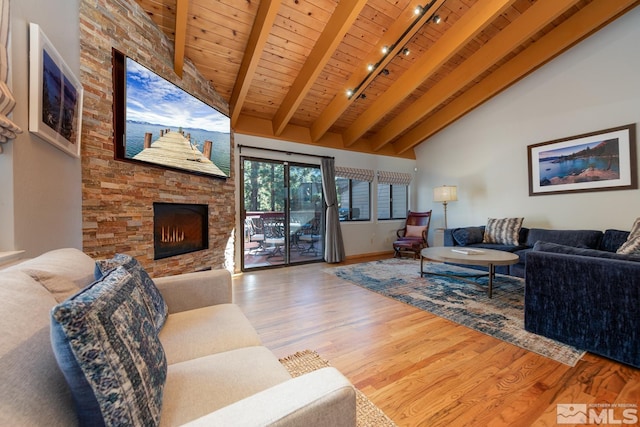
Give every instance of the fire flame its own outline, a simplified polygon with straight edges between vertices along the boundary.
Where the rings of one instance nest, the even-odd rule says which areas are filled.
[[[168,226],[169,227],[161,227],[161,242],[166,243],[174,243],[181,242],[185,240],[185,236],[184,232],[181,228]]]

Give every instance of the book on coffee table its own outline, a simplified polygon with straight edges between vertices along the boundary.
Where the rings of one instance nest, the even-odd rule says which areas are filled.
[[[454,252],[469,255],[475,255],[484,253],[484,251],[475,249],[451,249],[452,252]]]

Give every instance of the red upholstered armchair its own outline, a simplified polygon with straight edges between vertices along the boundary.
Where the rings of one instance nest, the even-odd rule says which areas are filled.
[[[397,230],[397,235],[398,239],[393,243],[394,253],[394,257],[400,257],[403,252],[411,253],[414,258],[418,258],[422,249],[428,247],[427,239],[431,216],[431,210],[426,212],[413,212],[409,211],[407,215],[407,219],[404,227]]]

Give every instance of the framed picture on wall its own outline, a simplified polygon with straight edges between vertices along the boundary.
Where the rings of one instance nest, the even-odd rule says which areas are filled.
[[[29,109],[29,131],[33,133],[63,151],[75,157],[80,157],[81,128],[83,88],[79,80],[72,72],[53,45],[42,31],[39,25],[30,22]]]
[[[529,186],[529,196],[576,192],[637,189],[637,168],[635,138],[635,124],[628,125],[540,143],[528,146]]]

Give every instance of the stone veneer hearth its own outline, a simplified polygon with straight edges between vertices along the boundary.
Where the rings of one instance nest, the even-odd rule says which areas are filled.
[[[94,258],[113,256],[117,251],[135,256],[153,276],[171,275],[205,268],[232,267],[232,260],[225,259],[235,222],[235,195],[233,159],[231,177],[227,179],[210,178],[114,160],[113,144],[111,52],[114,47],[189,92],[225,113],[230,113],[228,104],[195,69],[186,59],[182,79],[178,78],[173,69],[173,45],[133,0],[80,0],[81,80],[85,89],[81,147],[83,192],[83,250]],[[153,231],[153,202],[206,204],[209,208],[209,249],[154,261]]]

